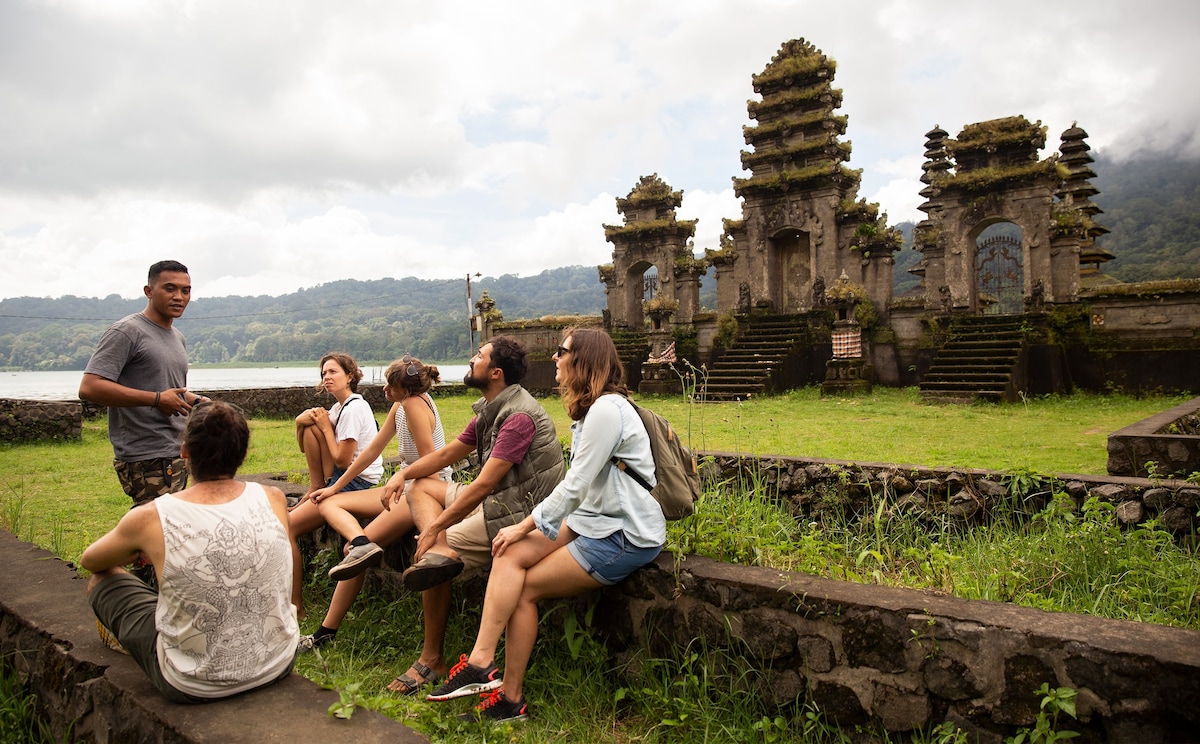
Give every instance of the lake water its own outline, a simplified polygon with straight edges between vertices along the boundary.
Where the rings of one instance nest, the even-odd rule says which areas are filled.
[[[189,388],[201,391],[259,388],[314,386],[319,382],[319,371],[314,367],[223,368],[193,368],[188,372]],[[76,400],[82,371],[19,371],[15,372],[0,372],[0,398],[44,400]],[[468,365],[437,365],[444,384],[460,382],[468,370]],[[386,366],[363,367],[363,384],[382,384]]]

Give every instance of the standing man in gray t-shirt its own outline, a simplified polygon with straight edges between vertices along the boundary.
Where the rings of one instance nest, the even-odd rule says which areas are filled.
[[[186,461],[179,456],[186,416],[197,401],[204,399],[186,390],[188,363],[184,336],[171,324],[182,315],[191,298],[191,283],[187,268],[179,262],[167,260],[151,265],[144,291],[148,301],[144,310],[119,320],[105,331],[85,369],[79,391],[79,398],[109,407],[108,434],[114,449],[114,466],[124,491],[132,498],[134,506],[149,502],[163,494],[178,492],[186,487],[188,476]]]

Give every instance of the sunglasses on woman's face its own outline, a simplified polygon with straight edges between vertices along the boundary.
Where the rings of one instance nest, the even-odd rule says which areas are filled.
[[[565,356],[571,352],[571,349],[567,347],[559,345],[556,350],[556,356],[560,357],[560,358]]]

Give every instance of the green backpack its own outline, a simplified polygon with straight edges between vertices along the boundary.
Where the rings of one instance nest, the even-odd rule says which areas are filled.
[[[614,465],[632,478],[658,501],[666,519],[675,521],[694,514],[694,502],[699,498],[701,491],[699,475],[695,457],[682,443],[669,423],[663,417],[652,411],[638,406],[630,400],[631,404],[641,419],[649,436],[655,471],[656,484],[652,489],[647,480],[614,455],[610,460]]]

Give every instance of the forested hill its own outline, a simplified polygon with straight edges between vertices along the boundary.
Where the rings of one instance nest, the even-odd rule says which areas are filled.
[[[465,360],[470,347],[465,278],[444,280],[394,279],[336,281],[283,296],[197,298],[177,325],[187,335],[192,362],[272,363],[315,360],[329,350],[345,350],[365,362],[385,363],[408,352],[430,361],[447,362]],[[1103,267],[1104,272],[1124,282],[1200,277],[1200,161],[1181,161],[1158,157],[1118,162],[1096,154],[1094,185],[1101,191],[1093,200],[1103,211],[1096,220],[1112,231],[1099,242],[1117,257]],[[35,369],[82,369],[103,329],[115,319],[144,308],[144,299],[126,300],[114,295],[106,298],[20,298],[0,300],[0,368]],[[523,278],[512,275],[472,279],[473,299],[486,290],[507,319],[539,318],[545,315],[598,315],[607,302],[595,266],[570,266]],[[906,237],[905,248],[896,255],[894,282],[897,295],[918,285],[918,280],[908,272],[921,258],[910,246],[912,224],[900,225]],[[713,308],[716,281],[706,276],[701,293],[701,306]]]
[[[1131,282],[1200,277],[1200,160],[1182,161],[1164,157],[1144,158],[1132,161],[1116,162],[1098,155],[1092,169],[1099,175],[1091,182],[1101,191],[1092,200],[1104,211],[1095,219],[1111,231],[1098,242],[1117,257],[1102,267],[1104,272],[1124,282]]]
[[[271,363],[314,360],[331,350],[345,350],[364,362],[386,363],[407,353],[436,362],[460,361],[469,357],[470,346],[465,277],[451,280],[392,279],[335,281],[282,296],[196,298],[176,325],[186,335],[192,363]],[[0,367],[31,369],[83,369],[103,329],[114,320],[145,308],[144,298],[126,300],[114,295],[103,299],[68,296],[60,298],[19,298],[0,301]],[[547,315],[599,315],[606,299],[595,267],[574,266],[548,270],[531,277],[504,276],[472,278],[472,299],[476,301],[485,289],[508,319],[538,318]]]

